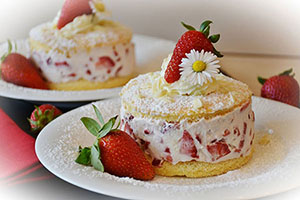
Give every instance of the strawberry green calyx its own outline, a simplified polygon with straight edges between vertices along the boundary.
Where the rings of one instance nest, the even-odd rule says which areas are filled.
[[[8,39],[7,41],[8,45],[8,49],[7,53],[6,53],[3,55],[2,56],[0,59],[1,62],[3,62],[8,55],[12,53],[13,49],[13,45],[11,41]],[[17,52],[17,45],[15,42],[14,48],[15,50],[13,51]]]
[[[295,75],[295,73],[292,74],[293,70],[293,68],[291,68],[277,75],[280,76],[289,76],[294,77]],[[258,76],[258,78],[257,78],[260,84],[264,85],[264,83],[268,80],[265,78],[261,78],[263,77]]]
[[[259,78],[257,78],[259,82],[259,83],[263,85],[263,84],[268,80],[259,76],[257,77]]]
[[[279,76],[281,76],[285,75],[294,77],[295,75],[295,73],[291,74],[293,72],[293,68],[289,69],[279,74]]]
[[[200,26],[200,29],[198,30],[196,30],[193,26],[186,24],[183,22],[180,23],[187,29],[190,30],[198,31],[202,33],[211,43],[216,43],[218,42],[220,38],[220,34],[216,34],[209,36],[210,32],[210,24],[214,23],[213,22],[209,20],[205,20]],[[223,57],[223,55],[213,47],[213,53],[218,57]]]
[[[44,114],[42,111],[39,107],[35,106],[36,110],[34,113],[35,120],[31,119],[28,118],[28,120],[32,126],[34,127],[30,130],[34,132],[41,130],[44,127],[57,116],[54,115],[55,110],[53,109],[48,109],[44,111]]]
[[[97,117],[97,118],[100,123],[93,119],[88,117],[82,117],[81,120],[84,125],[87,129],[92,135],[96,136],[96,140],[92,146],[83,148],[80,145],[79,150],[79,155],[75,161],[76,163],[88,166],[92,166],[97,170],[104,172],[104,167],[101,161],[101,154],[99,144],[99,139],[103,138],[104,137],[110,132],[114,130],[117,130],[120,124],[120,122],[117,124],[115,128],[114,128],[116,120],[117,120],[118,116],[112,117],[112,118],[107,121],[109,122],[104,123],[104,120],[98,108],[94,105],[93,104],[93,108]]]

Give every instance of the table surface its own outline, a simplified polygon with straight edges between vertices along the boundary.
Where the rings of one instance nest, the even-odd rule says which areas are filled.
[[[67,199],[71,199],[75,200],[80,199],[94,199],[115,200],[120,198],[111,197],[104,195],[98,194],[80,188],[76,186],[70,184],[56,177],[50,179],[37,182],[34,182],[16,186],[6,189],[5,192],[0,192],[0,197],[3,196],[9,197],[11,199],[17,199],[21,197],[27,199]],[[27,133],[34,137],[37,137],[30,132],[30,128],[28,123],[27,118],[31,113],[35,106],[30,102],[23,101],[0,97],[0,107]],[[258,200],[279,200],[283,199],[288,200],[295,200],[300,198],[300,188],[283,193],[262,198]],[[37,173],[50,173],[45,168],[41,168]],[[65,112],[72,108],[60,108]],[[18,191],[17,193],[14,191]]]

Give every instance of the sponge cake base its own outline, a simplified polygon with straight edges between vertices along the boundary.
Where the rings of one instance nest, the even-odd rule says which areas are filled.
[[[232,159],[216,163],[200,162],[196,161],[180,162],[174,165],[166,161],[161,165],[163,166],[155,167],[154,168],[157,175],[172,177],[173,176],[181,176],[195,178],[207,177],[219,175],[223,174],[229,171],[237,169],[241,167],[247,163],[251,158],[253,153],[253,149],[250,154],[248,156],[237,158]]]

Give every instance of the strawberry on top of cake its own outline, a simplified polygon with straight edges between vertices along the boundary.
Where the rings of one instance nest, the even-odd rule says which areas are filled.
[[[32,57],[34,61],[40,68],[43,74],[48,81],[51,89],[62,90],[78,90],[95,89],[116,87],[126,83],[134,74],[135,63],[134,46],[131,41],[132,33],[130,29],[111,19],[110,12],[106,10],[104,3],[100,0],[66,0],[61,10],[53,22],[50,22],[39,25],[31,30],[29,39]]]
[[[177,43],[172,54],[164,60],[160,71],[141,75],[133,79],[122,88],[121,95],[121,115],[122,123],[121,128],[130,134],[140,145],[151,161],[157,174],[165,176],[205,177],[221,174],[231,170],[239,168],[248,162],[252,154],[252,145],[254,137],[254,114],[251,107],[251,99],[252,93],[247,85],[239,81],[230,78],[219,73],[220,66],[217,57],[223,57],[212,45],[220,39],[220,34],[209,36],[211,21],[206,21],[201,24],[199,31],[189,25],[183,24],[189,30],[183,34]]]

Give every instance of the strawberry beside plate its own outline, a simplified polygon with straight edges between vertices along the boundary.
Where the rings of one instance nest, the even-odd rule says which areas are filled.
[[[23,87],[19,86],[0,80],[0,96],[5,97],[16,99],[37,102],[55,102],[64,103],[73,102],[71,103],[80,102],[89,102],[97,100],[109,98],[118,96],[118,95],[122,87],[107,89],[103,89],[87,91],[65,91],[45,90],[41,90]],[[161,60],[169,54],[174,47],[175,43],[171,41],[142,35],[134,35],[133,40],[135,44],[136,48],[137,69],[137,73],[144,73],[158,70],[161,65]],[[29,57],[30,53],[28,42],[27,40],[17,40],[18,52],[22,54],[27,57]],[[7,50],[7,44],[3,43],[0,47],[0,55],[3,55]]]

